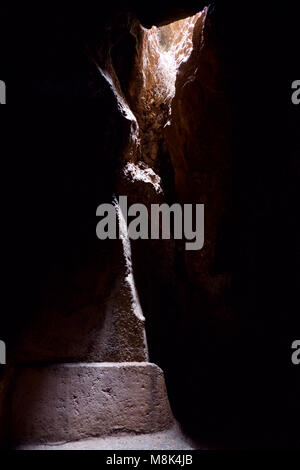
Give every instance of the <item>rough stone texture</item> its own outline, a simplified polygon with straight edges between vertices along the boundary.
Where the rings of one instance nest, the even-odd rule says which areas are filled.
[[[290,88],[285,61],[296,42],[297,24],[287,36],[281,28],[298,15],[288,8],[282,21],[282,11],[262,5],[253,15],[253,5],[229,1],[211,3],[208,14],[197,23],[194,36],[194,50],[188,61],[179,68],[171,112],[171,126],[161,129],[170,116],[169,97],[142,109],[139,97],[158,98],[156,83],[167,91],[165,76],[157,76],[158,47],[167,48],[177,32],[172,25],[160,30],[161,44],[153,30],[143,32],[134,13],[146,27],[159,27],[203,8],[203,2],[198,2],[197,9],[143,5],[143,12],[128,13],[114,4],[71,8],[61,5],[59,10],[25,4],[14,11],[13,22],[2,21],[1,35],[8,24],[9,34],[1,51],[1,66],[8,62],[7,77],[11,103],[21,105],[15,118],[18,138],[8,132],[11,157],[3,159],[4,189],[7,240],[4,253],[8,300],[1,322],[1,338],[7,342],[13,360],[11,344],[18,344],[17,361],[54,361],[145,360],[143,322],[133,312],[137,292],[146,321],[152,360],[162,366],[178,417],[187,422],[227,436],[252,424],[258,440],[257,422],[265,421],[260,434],[289,430],[299,407],[299,393],[293,375],[286,371],[285,358],[298,323],[296,275],[290,264],[296,263],[292,243],[297,237],[297,183],[298,128],[287,108],[290,102],[289,94],[280,104],[282,90]],[[205,246],[201,253],[186,253],[181,243],[173,240],[132,242],[132,270],[137,290],[132,291],[122,246],[114,243],[101,244],[95,237],[95,209],[100,202],[111,202],[112,194],[129,194],[131,202],[204,202],[206,206]],[[230,193],[231,164],[229,152],[231,119],[226,98],[226,77],[223,59],[233,75],[229,80],[230,101],[234,110],[234,185],[232,218],[227,218]],[[0,396],[10,396],[10,374],[8,368],[1,378]],[[29,120],[28,105],[43,104],[41,112],[33,111]],[[144,83],[141,70],[144,51],[148,53]],[[271,365],[269,360],[270,336],[276,347]],[[290,118],[291,133],[285,133],[284,125]],[[59,104],[59,112],[45,107],[49,104]],[[153,50],[142,38],[152,38]],[[95,104],[83,110],[81,103]]]
[[[60,149],[67,155],[66,160],[70,162],[56,176],[55,198],[47,186],[39,190],[44,206],[42,210],[53,215],[53,224],[43,219],[29,221],[32,240],[36,242],[36,252],[47,231],[46,239],[57,249],[43,254],[42,259],[32,260],[32,272],[39,273],[27,290],[32,290],[35,281],[38,285],[38,291],[33,306],[17,339],[13,359],[19,362],[116,361],[144,361],[148,358],[143,315],[138,312],[137,295],[134,283],[128,282],[128,276],[132,277],[130,260],[121,241],[99,241],[94,231],[99,220],[95,215],[98,204],[112,202],[114,192],[119,193],[116,175],[123,172],[124,161],[135,159],[139,150],[137,122],[124,97],[113,61],[114,51],[128,31],[128,22],[133,21],[130,14],[112,14],[102,18],[97,31],[87,36],[84,53],[77,51],[82,73],[88,74],[87,92],[92,102],[100,105],[99,115],[87,117],[88,138],[83,137],[82,123],[63,138],[73,142],[75,133],[79,138],[73,149],[85,155],[87,148],[91,149],[90,159],[83,162],[73,162],[70,148]],[[39,138],[47,140],[43,130]],[[50,146],[47,152],[57,154]],[[128,50],[129,57],[134,51]],[[30,310],[30,305],[25,305],[26,309]]]
[[[44,151],[44,143],[47,139],[47,129],[36,129],[34,153],[44,152],[44,161],[51,160],[48,170],[49,181],[55,180],[55,198],[52,185],[41,181],[37,189],[40,199],[38,203],[35,189],[27,197],[29,206],[34,208],[25,223],[29,226],[28,242],[35,256],[30,256],[31,274],[24,283],[24,306],[27,314],[22,315],[22,329],[15,342],[17,346],[11,357],[18,362],[69,361],[143,361],[147,359],[143,313],[143,305],[137,307],[138,291],[135,281],[136,264],[129,266],[123,243],[117,242],[101,242],[95,238],[95,209],[100,202],[111,202],[113,194],[128,194],[129,204],[139,202],[148,205],[159,202],[169,202],[170,194],[173,199],[173,169],[163,135],[163,129],[169,117],[171,101],[175,90],[176,69],[191,44],[191,29],[195,19],[179,21],[180,25],[170,25],[148,31],[141,27],[134,13],[111,11],[97,19],[85,30],[87,18],[83,15],[81,29],[75,21],[71,28],[78,36],[73,43],[72,35],[61,47],[59,56],[50,54],[60,42],[48,46],[47,30],[38,32],[42,41],[50,48],[47,70],[55,70],[56,63],[65,62],[69,46],[74,56],[74,74],[87,82],[85,92],[90,101],[101,105],[101,116],[87,117],[85,138],[80,139],[82,123],[69,132],[60,130],[60,121],[55,122],[65,144],[59,151],[66,156],[66,163],[56,172],[53,156],[58,150],[50,145]],[[172,240],[168,243],[148,244],[157,247],[152,260],[159,259],[164,267],[159,278],[166,276],[164,284],[173,276],[171,265],[174,259],[174,244]],[[39,93],[51,99],[56,76],[51,76],[48,82],[40,80]],[[84,162],[76,162],[72,157],[72,149],[83,154],[97,150],[97,155]],[[190,13],[177,10],[166,15],[177,19]],[[68,80],[69,68],[67,62],[61,72],[61,81]],[[35,163],[35,173],[42,172],[41,163]],[[171,46],[177,48],[173,55],[169,55]],[[27,47],[33,59],[35,50]],[[69,88],[64,96],[75,91]],[[84,49],[79,45],[84,37]],[[138,258],[134,247],[133,257]],[[36,217],[36,213],[48,215]],[[128,275],[134,282],[128,283]],[[63,99],[60,94],[54,98]]]
[[[192,49],[192,40],[194,24],[201,14],[197,13],[193,16],[159,28],[153,26],[149,31],[142,27],[138,21],[133,21],[130,31],[136,42],[136,53],[129,83],[124,91],[131,108],[136,117],[139,128],[140,144],[140,151],[136,156],[143,162],[161,173],[162,161],[165,157],[163,153],[163,130],[171,116],[171,103],[174,96],[177,73],[180,64],[188,59]]]
[[[41,310],[32,323],[24,330],[14,353],[15,360],[19,362],[72,361],[85,361],[90,362],[107,361],[118,362],[127,361],[131,362],[147,360],[148,356],[144,326],[144,317],[139,313],[135,298],[135,285],[130,285],[127,278],[131,268],[128,264],[127,255],[124,251],[124,247],[120,241],[113,241],[107,254],[98,259],[99,265],[94,263],[73,273],[63,269],[54,269],[44,293]]]
[[[201,302],[205,302],[212,316],[224,318],[227,314],[225,301],[230,278],[227,274],[217,272],[216,243],[222,232],[224,220],[229,211],[231,188],[231,124],[232,120],[229,101],[226,90],[226,69],[223,63],[216,37],[206,10],[196,23],[193,36],[193,50],[189,59],[180,66],[176,83],[176,93],[172,103],[171,124],[165,128],[165,135],[174,170],[175,185],[180,203],[203,203],[205,207],[205,246],[200,252],[185,252],[185,262],[189,286],[193,290],[201,291]]]
[[[17,372],[11,406],[12,413],[11,422],[11,439],[16,442],[23,443],[39,443],[62,442],[97,436],[103,436],[125,432],[142,433],[156,432],[169,428],[173,423],[173,418],[170,409],[162,371],[156,365],[148,363],[124,363],[118,364],[106,363],[90,364],[66,364],[36,367],[25,367]]]
[[[25,225],[29,227],[29,261],[33,275],[25,284],[24,291],[32,291],[33,306],[24,298],[25,308],[29,315],[16,342],[17,346],[13,358],[20,363],[52,362],[145,361],[148,357],[144,326],[144,313],[149,324],[153,356],[163,363],[165,350],[172,356],[173,352],[166,339],[180,343],[176,329],[187,315],[185,322],[193,329],[192,315],[194,310],[187,307],[191,294],[186,284],[191,280],[198,300],[206,290],[206,281],[211,285],[209,270],[214,253],[214,245],[207,247],[208,268],[201,275],[202,257],[197,253],[190,262],[182,252],[182,246],[172,240],[127,243],[126,236],[122,241],[100,242],[95,235],[95,209],[102,202],[111,202],[113,193],[127,195],[129,204],[136,202],[147,204],[166,202],[207,202],[201,199],[205,191],[215,185],[218,193],[216,205],[223,204],[218,174],[210,177],[198,193],[198,174],[197,151],[201,150],[200,141],[206,143],[201,158],[203,165],[213,155],[211,166],[204,171],[209,172],[225,157],[220,156],[220,146],[215,147],[214,132],[202,131],[205,119],[197,114],[191,104],[202,104],[209,100],[212,120],[219,111],[219,92],[211,93],[213,77],[219,76],[218,60],[211,51],[210,34],[202,36],[205,14],[148,31],[141,27],[134,13],[111,12],[106,16],[83,18],[77,37],[77,23],[71,29],[77,38],[74,43],[71,35],[63,45],[57,36],[53,45],[50,31],[37,31],[51,52],[42,56],[42,63],[52,74],[48,80],[39,80],[39,93],[49,99],[74,99],[75,90],[67,86],[71,71],[79,79],[78,88],[88,101],[99,105],[94,113],[85,117],[84,132],[82,118],[75,114],[69,130],[65,131],[64,116],[56,119],[51,134],[60,134],[64,143],[59,152],[51,144],[45,149],[44,143],[50,141],[43,127],[34,130],[34,153],[43,155],[43,163],[34,163],[35,173],[41,173],[45,162],[51,161],[47,175],[49,182],[41,181],[28,198],[27,206],[34,208]],[[177,20],[195,11],[176,8],[153,22],[164,26],[170,18]],[[65,166],[59,162],[58,170],[52,160],[56,154],[67,156]],[[213,220],[208,220],[207,237],[214,236],[217,230]],[[63,93],[57,93],[55,67],[59,70]],[[42,371],[48,371],[42,367],[34,371],[37,384],[42,380]],[[193,40],[195,51],[190,57],[193,28],[197,19],[196,33]],[[77,153],[90,156],[77,162],[72,156]],[[34,48],[27,47],[35,64]],[[189,201],[184,200],[186,191],[192,196]],[[60,55],[51,54],[56,47]],[[18,411],[14,410],[14,419],[18,419]],[[214,303],[211,293],[209,308]],[[164,129],[171,118],[171,125]],[[23,277],[27,278],[26,268]],[[203,85],[208,80],[209,86]]]
[[[234,319],[230,295],[231,273],[223,259],[223,243],[227,236],[227,220],[230,209],[232,167],[231,156],[231,129],[232,119],[227,88],[227,70],[222,59],[222,48],[209,10],[206,8],[195,16],[166,26],[145,30],[134,20],[130,30],[137,43],[134,65],[128,86],[124,89],[127,100],[137,120],[137,137],[139,150],[130,161],[131,171],[121,173],[120,194],[128,194],[130,203],[139,202],[149,207],[151,203],[205,203],[205,245],[201,251],[187,252],[184,248],[182,241],[132,241],[133,262],[137,287],[150,334],[150,350],[156,361],[166,361],[171,369],[172,353],[168,351],[170,344],[180,360],[180,352],[197,344],[199,332],[194,326],[201,324],[201,334],[213,327],[221,331],[226,324]],[[142,177],[140,173],[152,172],[159,183],[158,188]],[[181,332],[185,333],[186,341],[182,341]],[[123,169],[129,165],[124,161]]]

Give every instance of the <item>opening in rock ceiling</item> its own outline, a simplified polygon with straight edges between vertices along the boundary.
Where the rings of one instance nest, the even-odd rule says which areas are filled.
[[[156,56],[157,61],[152,62],[157,66],[147,70],[151,73],[151,79],[149,76],[149,83],[156,85],[157,92],[157,96],[164,100],[172,99],[175,93],[175,87],[177,72],[181,64],[187,61],[191,54],[193,49],[193,34],[196,21],[204,14],[204,10],[190,17],[169,24],[161,27],[154,26],[149,30],[145,30],[147,44],[144,51],[144,71]]]
[[[139,44],[136,73],[131,83],[129,93],[131,98],[130,102],[133,112],[137,119],[140,133],[142,160],[153,168],[163,144],[163,129],[171,121],[171,106],[176,90],[176,82],[178,71],[181,65],[189,59],[193,49],[193,36],[195,25],[206,13],[206,9],[192,16],[160,27],[153,26],[150,30],[141,26],[141,34],[137,35]]]

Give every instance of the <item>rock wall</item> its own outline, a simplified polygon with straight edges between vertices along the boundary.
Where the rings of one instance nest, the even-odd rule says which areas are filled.
[[[176,416],[199,432],[200,423],[207,437],[241,441],[251,428],[256,430],[250,442],[258,442],[264,433],[278,441],[292,411],[298,408],[296,380],[283,367],[290,341],[289,323],[296,332],[298,323],[293,307],[294,272],[286,261],[295,259],[292,248],[296,208],[296,173],[290,164],[288,142],[293,142],[276,120],[277,114],[285,115],[286,105],[272,102],[285,80],[279,58],[285,64],[288,48],[287,37],[278,34],[281,24],[274,8],[253,12],[253,5],[237,7],[236,2],[216,2],[192,20],[184,19],[207,6],[201,1],[196,7],[124,8],[98,6],[94,10],[61,8],[60,13],[37,7],[32,16],[28,6],[20,7],[7,37],[8,52],[3,59],[12,104],[22,104],[11,127],[20,129],[18,140],[8,129],[9,148],[15,158],[4,158],[4,193],[10,197],[6,246],[13,247],[4,253],[8,300],[0,338],[6,340],[10,362],[145,361],[148,357],[144,320],[145,316],[150,359],[166,372],[168,390]],[[128,239],[102,244],[95,237],[96,207],[102,202],[111,202],[118,194],[127,195],[130,203],[185,202],[206,204],[204,249],[197,253],[186,252],[181,241],[134,241],[128,250]],[[1,378],[1,405],[3,437],[8,434],[5,418],[13,377],[13,368],[6,369]],[[279,344],[272,367],[269,363],[269,342]],[[47,113],[34,108],[30,122],[27,115],[28,104],[47,106]],[[279,250],[287,226],[290,242]],[[284,405],[280,392],[283,381],[287,384]],[[276,225],[279,198],[282,224]],[[60,106],[60,113],[50,107],[53,103]],[[273,157],[280,151],[287,159]],[[288,195],[283,182],[290,184]],[[266,24],[271,32],[266,40]],[[258,431],[258,417],[263,426]]]
[[[232,142],[232,122],[231,109],[226,88],[228,80],[226,67],[222,59],[221,48],[217,40],[213,25],[206,9],[196,23],[193,36],[193,48],[190,58],[180,66],[176,83],[176,92],[172,104],[170,125],[166,126],[164,133],[173,168],[176,192],[181,203],[203,203],[205,207],[205,244],[200,252],[184,252],[188,284],[192,299],[190,311],[201,309],[205,305],[205,313],[220,320],[230,314],[230,307],[226,301],[230,278],[230,273],[224,273],[217,260],[217,244],[223,233],[223,226],[228,215],[231,200]]]
[[[147,320],[147,328],[150,356],[165,370],[173,407],[182,421],[193,413],[188,404],[195,383],[195,396],[191,403],[195,403],[199,388],[199,375],[209,376],[210,360],[214,362],[212,350],[217,345],[217,350],[230,341],[235,332],[239,322],[232,303],[231,290],[231,270],[226,257],[230,229],[232,186],[232,112],[228,94],[229,70],[222,57],[223,51],[214,22],[214,16],[206,8],[193,17],[165,26],[134,32],[141,46],[138,50],[135,70],[144,70],[141,78],[136,72],[129,91],[129,99],[140,127],[141,139],[141,160],[158,174],[162,191],[159,200],[145,194],[142,187],[131,196],[134,202],[140,201],[148,205],[155,202],[205,204],[205,243],[202,251],[186,251],[182,242],[177,240],[163,241],[148,240],[150,251],[146,250],[141,240],[133,242],[133,257],[137,284],[144,313]],[[201,363],[201,373],[196,365]],[[178,369],[181,377],[178,385]],[[165,68],[161,67],[162,60]]]
[[[210,272],[215,252],[215,239],[223,209],[227,180],[220,176],[228,164],[224,144],[227,137],[228,121],[218,123],[218,132],[224,141],[217,145],[209,126],[203,131],[204,116],[191,104],[195,103],[212,118],[227,111],[223,90],[215,81],[222,82],[217,54],[211,47],[212,40],[206,10],[168,26],[166,18],[147,31],[132,12],[111,11],[106,17],[95,18],[90,30],[85,30],[85,17],[77,35],[73,36],[78,24],[72,25],[72,34],[57,56],[52,53],[60,43],[59,33],[53,44],[48,44],[48,31],[40,33],[45,55],[41,67],[48,66],[52,77],[42,74],[36,93],[48,99],[72,99],[73,93],[97,106],[85,118],[84,129],[78,110],[64,130],[61,126],[63,115],[55,123],[50,134],[58,133],[62,137],[59,153],[49,139],[49,129],[41,123],[26,138],[34,142],[32,163],[37,174],[47,162],[47,178],[37,182],[26,195],[30,208],[28,242],[33,256],[25,290],[24,306],[29,315],[22,319],[22,327],[12,335],[11,360],[20,364],[79,362],[143,362],[149,358],[144,326],[145,317],[149,324],[148,333],[153,359],[168,367],[169,356],[180,342],[177,332],[187,311],[191,294],[194,306],[199,298],[195,293],[199,288],[208,298],[206,304],[215,312]],[[199,254],[189,258],[183,251],[182,243],[173,240],[149,241],[149,249],[145,249],[142,241],[129,242],[125,229],[122,240],[100,243],[95,236],[95,210],[99,203],[113,201],[114,195],[127,195],[129,204],[138,202],[150,207],[151,203],[195,202],[206,203],[206,191],[214,181],[219,197],[213,201],[215,209],[208,221],[207,237],[211,241],[203,256]],[[70,78],[72,65],[78,89],[62,90]],[[57,69],[63,62],[66,55],[69,59],[60,72],[61,93],[55,87]],[[165,340],[166,325],[170,325],[171,348]],[[199,179],[208,173],[209,177],[199,192]],[[190,308],[187,324],[193,329],[193,316]],[[38,49],[35,43],[29,59],[34,60]],[[58,167],[59,155],[66,154],[66,161]],[[44,161],[36,163],[35,158],[41,150]],[[176,20],[186,15],[182,11],[173,15]],[[44,142],[49,142],[48,148],[43,150]],[[55,179],[55,194],[51,183]],[[36,201],[36,189],[41,197]],[[219,169],[212,173],[215,164]],[[63,35],[63,20],[60,26]]]

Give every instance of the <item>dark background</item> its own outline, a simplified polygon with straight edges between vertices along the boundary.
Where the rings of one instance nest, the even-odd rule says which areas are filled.
[[[183,333],[171,330],[163,358],[150,358],[162,365],[166,374],[170,397],[176,416],[202,443],[206,440],[219,447],[233,443],[257,447],[269,446],[287,447],[299,445],[299,424],[300,420],[299,387],[300,368],[291,364],[291,343],[300,337],[299,319],[298,246],[299,117],[300,108],[291,104],[291,82],[300,78],[299,61],[299,7],[286,3],[276,7],[273,2],[230,2],[214,2],[212,10],[225,51],[225,59],[232,69],[229,91],[234,115],[233,198],[230,231],[221,255],[234,274],[233,299],[237,309],[241,309],[247,320],[230,344],[220,344],[217,337],[209,346],[200,341],[201,333],[195,324],[193,337],[183,337],[184,351],[175,351],[172,337]],[[113,163],[100,158],[105,138],[99,130],[106,122],[106,103],[92,96],[87,85],[88,77],[86,60],[79,44],[112,14],[107,8],[82,5],[78,7],[30,6],[1,6],[1,46],[0,79],[6,81],[8,106],[1,108],[1,171],[2,283],[0,336],[10,347],[18,330],[29,318],[39,301],[39,289],[49,265],[62,257],[72,260],[90,236],[82,225],[86,210],[92,211],[110,192]],[[143,18],[150,18],[163,7],[152,5],[147,7],[130,5]],[[64,190],[70,181],[75,190],[71,195]],[[83,201],[86,185],[93,189]],[[121,6],[111,5],[112,12]],[[166,321],[161,328],[169,328]]]

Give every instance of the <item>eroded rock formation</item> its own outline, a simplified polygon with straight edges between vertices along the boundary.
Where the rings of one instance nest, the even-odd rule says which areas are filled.
[[[25,125],[20,141],[32,158],[18,160],[18,171],[13,178],[14,188],[18,188],[26,211],[19,216],[14,243],[16,260],[9,260],[12,272],[19,273],[10,298],[11,315],[7,312],[8,355],[10,364],[3,374],[0,391],[0,417],[4,438],[41,437],[33,399],[29,399],[28,415],[22,415],[23,392],[32,390],[32,376],[39,383],[33,393],[48,416],[47,383],[56,382],[68,403],[58,406],[53,434],[43,439],[65,439],[70,425],[66,414],[71,413],[79,432],[68,436],[74,438],[91,435],[108,431],[97,423],[97,415],[88,421],[93,402],[86,403],[84,430],[78,420],[80,397],[74,391],[90,390],[99,403],[112,405],[103,416],[109,422],[109,414],[115,410],[120,422],[113,421],[114,430],[146,432],[170,426],[172,420],[160,370],[144,361],[157,362],[166,373],[168,389],[177,417],[219,428],[219,412],[224,412],[223,425],[239,428],[239,417],[232,417],[228,404],[236,401],[236,369],[227,365],[232,361],[238,362],[235,349],[244,342],[232,342],[232,336],[240,334],[235,309],[241,323],[255,310],[253,258],[258,255],[251,247],[252,215],[244,217],[236,256],[238,284],[237,306],[232,301],[232,264],[229,257],[234,231],[231,225],[232,167],[232,123],[239,129],[239,115],[233,119],[229,103],[228,62],[248,73],[247,62],[255,42],[257,55],[261,45],[254,35],[251,15],[246,11],[239,27],[232,10],[199,2],[198,7],[174,8],[117,9],[113,5],[105,10],[53,13],[39,11],[40,21],[30,27],[31,35],[22,34],[24,41],[11,43],[14,62],[11,73],[14,96],[30,96],[31,101],[62,104],[89,103],[90,108],[55,112],[48,110],[46,120],[36,113],[34,123]],[[205,203],[205,246],[200,252],[187,252],[180,240],[129,241],[124,227],[122,240],[99,242],[95,235],[95,209],[101,202],[113,202],[116,195],[128,195],[128,203],[141,202],[148,207],[153,203]],[[126,385],[128,363],[136,362],[128,377],[142,386],[140,401],[147,404],[145,421],[126,420],[133,403],[122,393],[135,384]],[[238,210],[245,201],[255,209],[261,204],[258,189],[255,203],[250,203],[246,190],[238,183]],[[245,35],[251,43],[246,54],[236,46],[246,21],[251,22]],[[266,177],[269,166],[253,165],[250,153],[247,162],[255,176],[258,166]],[[252,321],[263,318],[270,305],[266,301]],[[158,417],[150,408],[160,401],[162,416]],[[124,416],[115,399],[130,405]],[[224,344],[227,348],[226,364],[219,364]],[[19,245],[19,226],[27,228]],[[114,375],[108,378],[107,370],[115,364]],[[110,366],[94,366],[94,362],[109,362]],[[248,384],[247,380],[239,395],[241,401]],[[239,177],[244,174],[239,163],[236,170]],[[30,416],[35,418],[33,428],[27,423]],[[149,383],[154,380],[159,386],[151,390]],[[69,365],[47,367],[48,362]],[[123,380],[124,387],[117,391],[118,381]],[[19,215],[20,197],[14,204]],[[55,403],[56,397],[50,394],[48,402]],[[27,71],[20,81],[19,70]],[[20,19],[15,26],[23,31]],[[234,85],[238,88],[239,71]],[[260,287],[262,292],[265,284],[262,278]],[[40,429],[47,434],[44,422]],[[259,229],[265,225],[255,221]],[[103,387],[96,388],[103,379]]]
[[[88,77],[87,88],[82,90],[91,103],[100,104],[102,113],[101,146],[97,146],[99,157],[93,158],[93,168],[89,167],[88,162],[78,163],[73,161],[70,175],[63,169],[56,182],[56,190],[63,199],[52,208],[52,198],[46,194],[46,207],[60,223],[59,233],[52,227],[49,237],[55,246],[60,237],[65,237],[58,253],[50,252],[39,290],[40,303],[34,315],[30,315],[19,335],[10,359],[22,364],[53,362],[132,362],[149,360],[144,321],[152,322],[149,332],[153,342],[158,339],[157,349],[154,353],[155,360],[159,360],[159,350],[164,347],[159,323],[166,324],[175,305],[177,314],[182,314],[183,305],[188,304],[190,293],[187,283],[213,297],[210,285],[209,270],[213,264],[216,235],[223,207],[227,181],[221,174],[228,169],[227,152],[228,114],[224,113],[226,102],[221,85],[222,79],[218,57],[212,46],[213,41],[207,18],[207,9],[190,17],[181,9],[167,14],[163,19],[155,20],[157,25],[148,30],[143,27],[133,12],[111,12],[89,31],[80,30],[85,40],[70,41],[80,77]],[[122,239],[101,245],[94,237],[92,212],[100,202],[113,202],[113,194],[127,195],[130,203],[137,202],[147,204],[167,202],[197,202],[211,205],[206,228],[206,236],[210,241],[203,254],[184,255],[181,244],[173,240],[149,241],[149,249],[138,241],[133,243],[129,242],[126,227],[122,229]],[[70,225],[72,211],[65,217],[69,202],[73,205],[80,231],[74,235]],[[103,188],[97,173],[101,166],[99,158],[106,159],[108,167]],[[184,282],[178,278],[179,273],[174,268],[179,257],[187,275]],[[46,81],[40,80],[40,93],[52,93]],[[92,146],[97,135],[97,117],[92,126]],[[62,71],[62,80],[67,79],[69,71],[65,64]],[[210,121],[215,121],[218,134],[211,130]],[[207,193],[213,186],[215,195],[207,200]],[[50,70],[54,62],[61,60],[51,55]],[[41,145],[46,134],[44,128],[39,138]],[[79,138],[80,146],[85,153],[84,141]],[[169,14],[177,21],[169,24]],[[165,297],[170,297],[167,313]],[[122,227],[122,215],[119,211],[119,222]],[[88,117],[87,128],[94,117]],[[173,323],[182,322],[177,316]],[[223,121],[217,120],[221,111]],[[68,248],[68,237],[73,240]],[[93,179],[87,178],[92,170]],[[82,172],[83,165],[89,168]],[[144,272],[145,263],[149,269]]]
[[[77,167],[66,185],[65,175],[61,175],[61,189],[64,194],[64,209],[80,186],[85,201],[107,196],[111,202],[114,194],[128,195],[129,203],[138,202],[148,205],[159,202],[207,202],[203,198],[213,181],[207,179],[199,192],[199,179],[217,164],[219,173],[210,175],[218,189],[224,183],[220,179],[220,159],[226,160],[223,141],[216,145],[203,127],[205,112],[215,118],[224,104],[222,92],[216,83],[220,78],[218,60],[211,48],[205,11],[169,24],[167,19],[159,21],[159,25],[146,30],[133,13],[112,13],[85,38],[81,56],[82,70],[89,78],[87,92],[91,101],[100,104],[105,118],[101,144],[102,158],[108,159],[111,173],[103,191],[95,188],[91,193],[88,180],[82,181],[81,164]],[[38,310],[22,330],[11,358],[19,363],[71,362],[143,362],[149,358],[144,327],[144,309],[159,331],[159,322],[164,313],[164,295],[171,295],[170,307],[179,301],[177,311],[187,302],[189,292],[183,293],[174,268],[180,247],[172,241],[150,241],[152,260],[147,259],[147,250],[140,242],[132,243],[128,240],[127,229],[123,227],[121,240],[108,242],[102,250],[94,240],[88,250],[82,244],[91,240],[82,208],[82,218],[77,221],[78,225],[85,227],[83,237],[72,242],[73,246],[83,250],[81,263],[74,267],[74,253],[63,264],[58,253],[57,261],[46,267],[47,272],[39,293],[41,302]],[[197,254],[190,261],[186,259],[189,283],[192,279],[197,290],[207,279],[202,261],[209,257],[211,266],[214,255],[214,245],[206,248],[207,253],[204,257]],[[211,225],[208,218],[207,238],[218,230],[213,224],[215,213],[211,214]],[[64,220],[60,228],[66,239],[71,234],[68,222]],[[219,202],[227,188],[213,201],[220,212]],[[227,130],[220,121],[218,127],[223,138]],[[174,19],[186,16],[185,12],[175,10]],[[143,276],[144,262],[148,264],[148,274]],[[155,274],[154,284],[147,276]],[[122,229],[122,215],[119,211],[119,221]],[[45,92],[47,84],[40,81]],[[95,174],[94,184],[100,183]],[[179,287],[182,299],[176,294]],[[60,208],[62,220],[65,212]],[[196,265],[199,275],[195,275]]]
[[[193,36],[193,49],[189,60],[183,62],[178,71],[175,96],[172,102],[171,119],[170,125],[165,128],[164,134],[174,170],[175,186],[179,202],[203,203],[205,207],[205,244],[201,252],[185,252],[185,259],[188,281],[195,302],[195,291],[199,297],[199,309],[204,303],[214,317],[224,318],[230,312],[226,310],[226,292],[231,279],[219,271],[216,249],[217,240],[223,231],[223,225],[229,210],[231,190],[231,111],[226,89],[226,69],[222,59],[221,50],[206,9],[196,23]]]

